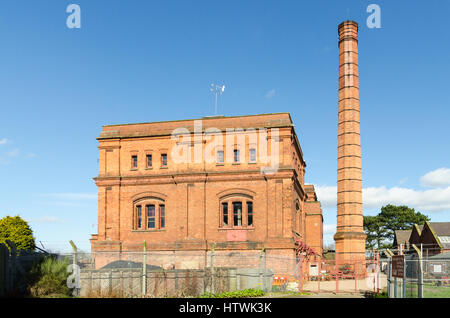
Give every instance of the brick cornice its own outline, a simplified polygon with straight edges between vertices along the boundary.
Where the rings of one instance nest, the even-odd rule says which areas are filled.
[[[279,171],[273,174],[262,174],[260,170],[215,172],[198,172],[166,174],[130,176],[101,176],[93,178],[97,186],[123,185],[148,184],[174,184],[181,183],[204,182],[233,181],[239,180],[243,181],[252,180],[281,179],[291,179],[294,175],[295,169],[291,168],[280,168]],[[294,178],[295,182],[301,191],[305,193],[303,187],[299,182],[297,178]]]

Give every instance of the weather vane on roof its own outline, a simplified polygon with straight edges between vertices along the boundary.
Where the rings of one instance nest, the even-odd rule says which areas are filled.
[[[215,84],[211,84],[210,90],[215,96],[215,113],[213,114],[217,115],[217,106],[218,96],[219,94],[222,95],[225,89],[225,85],[220,86]]]

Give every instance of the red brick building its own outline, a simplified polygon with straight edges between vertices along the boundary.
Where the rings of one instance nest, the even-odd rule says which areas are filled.
[[[203,119],[103,126],[99,138],[99,175],[94,179],[98,188],[98,233],[91,237],[92,251],[128,251],[141,249],[142,242],[146,242],[148,251],[187,251],[203,253],[214,247],[216,253],[227,253],[231,251],[250,252],[259,252],[264,248],[268,255],[278,254],[295,257],[296,240],[304,241],[318,253],[322,253],[323,222],[322,211],[313,187],[304,183],[306,163],[289,113],[279,113],[248,116],[225,117],[221,116],[201,118]]]

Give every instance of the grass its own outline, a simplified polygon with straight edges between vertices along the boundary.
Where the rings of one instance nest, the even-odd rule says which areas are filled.
[[[423,297],[426,298],[450,298],[450,286],[438,286],[431,284],[426,284],[426,282],[423,286]],[[409,298],[417,298],[418,296],[418,288],[417,284],[412,284],[408,283],[410,284],[406,284],[406,297]],[[400,293],[400,287],[397,292]]]
[[[273,291],[264,295],[270,298],[295,298],[303,296],[308,296],[312,294],[308,292],[304,292],[286,291]]]
[[[229,292],[225,292],[217,294],[213,294],[208,292],[203,294],[204,295],[199,296],[199,298],[247,298],[260,297],[265,295],[265,292],[261,290],[257,289],[246,289],[244,290],[240,290]]]

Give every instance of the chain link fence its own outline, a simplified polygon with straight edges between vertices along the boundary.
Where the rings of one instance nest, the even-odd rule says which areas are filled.
[[[405,273],[404,278],[398,278],[390,276],[388,280],[388,293],[390,298],[450,298],[450,259],[441,255],[435,255],[426,259],[420,259],[411,255],[405,255]]]
[[[65,258],[74,263],[73,268],[78,271],[79,275],[73,275],[73,284],[76,288],[75,293],[82,297],[173,297],[198,296],[207,293],[215,294],[225,292],[253,288],[269,292],[273,290],[274,276],[288,275],[294,280],[300,276],[296,272],[297,259],[281,256],[271,255],[261,252],[221,252],[189,251],[163,252],[153,251],[149,252],[102,252],[59,255],[61,259]]]

